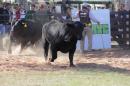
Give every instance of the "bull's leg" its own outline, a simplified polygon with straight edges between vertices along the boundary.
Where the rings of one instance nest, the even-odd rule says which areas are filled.
[[[8,53],[9,54],[13,53],[12,52],[12,40],[13,40],[11,36],[10,37],[9,42]]]
[[[43,44],[44,51],[44,55],[46,62],[47,60],[48,54],[49,44],[46,40]]]
[[[21,43],[21,48],[20,53],[21,53],[27,44],[27,41],[25,41]]]
[[[51,62],[55,62],[54,61],[57,57],[57,52],[55,48],[51,46],[51,50],[52,58],[50,60]]]
[[[75,67],[75,65],[73,63],[73,58],[76,47],[77,46],[73,46],[73,48],[71,50],[70,48],[69,55],[70,67]]]

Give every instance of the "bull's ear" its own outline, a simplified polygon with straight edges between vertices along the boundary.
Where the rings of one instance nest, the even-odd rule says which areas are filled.
[[[67,23],[66,25],[71,28],[74,28],[76,26],[72,23]]]

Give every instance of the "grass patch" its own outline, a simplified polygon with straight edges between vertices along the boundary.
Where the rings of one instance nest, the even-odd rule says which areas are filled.
[[[1,86],[130,86],[130,76],[122,73],[107,71],[94,70],[88,69],[81,69],[77,70],[73,69],[67,69],[69,70],[52,71],[33,71],[15,72],[0,72],[0,80]]]

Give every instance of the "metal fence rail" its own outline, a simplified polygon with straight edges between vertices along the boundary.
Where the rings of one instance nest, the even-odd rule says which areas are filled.
[[[112,40],[116,41],[116,43],[117,41],[119,45],[123,47],[130,47],[130,20],[129,22],[130,18],[130,13],[129,15],[130,12],[128,11],[121,11],[119,12],[111,12],[110,16],[111,24],[111,30]]]
[[[15,17],[16,15],[15,14],[10,14],[10,15],[9,14],[0,14],[0,24],[1,26],[0,26],[0,33],[3,33],[3,32],[8,32],[9,30],[8,29],[11,29],[11,27],[7,29],[6,27],[7,25],[11,25],[13,20],[14,21],[15,20]],[[56,14],[56,13],[50,13],[50,14],[41,14],[41,13],[37,13],[37,12],[33,14],[27,14],[25,13],[25,14],[20,14],[20,16],[24,16],[24,17],[20,17],[20,19],[26,19],[26,20],[30,20],[30,17],[29,17],[29,19],[28,19],[28,17],[25,16],[33,16],[33,17],[31,17],[33,19],[35,20],[36,19],[36,20],[41,20],[41,21],[44,20],[48,18],[50,20],[52,16],[55,16],[55,17],[61,17],[61,15],[60,14]],[[4,30],[3,28],[5,28],[5,31],[3,31]],[[5,26],[5,27],[2,26]],[[2,24],[2,25],[1,24]]]

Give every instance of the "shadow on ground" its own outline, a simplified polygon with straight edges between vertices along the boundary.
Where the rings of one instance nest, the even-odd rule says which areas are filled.
[[[112,49],[108,50],[110,49],[102,50],[98,50],[90,52],[88,52],[86,51],[84,56],[87,57],[88,56],[92,58],[104,58],[105,57],[110,58],[108,57],[117,58],[130,58],[130,50],[127,49],[127,50],[119,48],[117,49]],[[79,54],[81,53],[76,52]]]
[[[114,72],[126,74],[130,74],[130,70],[129,70],[122,68],[114,67],[107,65],[102,64],[90,63],[80,63],[76,64],[76,67],[72,67],[74,68],[67,66],[69,65],[61,64],[54,64],[56,65],[52,64],[54,65],[42,64],[31,64],[26,63],[22,64],[17,64],[16,63],[17,67],[22,68],[22,67],[28,70],[39,71],[62,71],[67,70],[80,71],[84,71],[84,72],[88,70],[94,71],[105,72]]]
[[[1,50],[0,57],[0,71],[6,71],[4,70],[11,71],[18,71],[22,70],[26,71],[30,70],[37,71],[55,71],[70,70],[74,71],[73,70],[77,71],[81,70],[85,71],[89,70],[96,71],[96,70],[100,71],[111,72],[115,72],[127,74],[130,74],[130,64],[129,66],[130,58],[130,50],[123,50],[120,49],[116,50],[104,50],[91,52],[87,52],[83,55],[77,52],[74,57],[76,63],[76,67],[75,68],[71,68],[67,66],[69,65],[67,59],[68,61],[68,54],[63,54],[59,53],[58,55],[59,55],[57,59],[59,60],[58,63],[56,60],[55,64],[51,65],[48,65],[46,64],[42,61],[40,60],[43,60],[43,57],[39,57],[35,55],[12,55],[4,54],[3,50],[2,52]],[[58,59],[60,58],[64,58],[65,59],[61,60]],[[123,67],[120,66],[124,65],[123,66]]]

